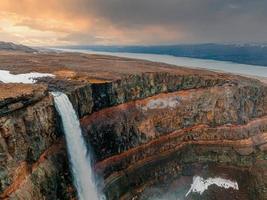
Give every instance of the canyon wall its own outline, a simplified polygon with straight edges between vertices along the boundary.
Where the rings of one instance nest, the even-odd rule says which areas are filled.
[[[223,81],[202,81],[201,76],[198,82],[203,84],[195,85],[188,81],[189,87],[182,88],[180,84],[176,92],[165,90],[165,92],[151,97],[146,97],[141,100],[135,100],[108,108],[103,109],[81,119],[81,123],[88,141],[91,145],[95,152],[96,160],[95,170],[100,176],[105,178],[105,182],[102,186],[106,192],[109,199],[118,199],[130,192],[126,199],[138,196],[138,192],[134,193],[137,188],[152,186],[163,181],[169,181],[180,176],[184,165],[192,163],[218,163],[243,168],[256,168],[249,173],[254,173],[260,168],[263,176],[262,167],[265,162],[265,154],[267,138],[266,130],[267,126],[266,109],[267,103],[266,99],[267,87],[258,81],[239,77],[232,77]],[[267,198],[265,187],[266,182],[260,175],[261,179],[248,187],[250,191],[248,196],[251,198],[256,195],[258,200]],[[179,85],[175,81],[174,85]]]
[[[1,84],[0,113],[0,160],[1,164],[0,171],[0,199],[52,199],[55,197],[63,197],[66,189],[71,180],[68,170],[66,151],[60,128],[59,119],[54,106],[53,97],[49,95],[47,87],[39,85],[5,84]]]

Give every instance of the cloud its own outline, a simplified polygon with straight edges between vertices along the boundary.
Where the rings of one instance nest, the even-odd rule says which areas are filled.
[[[47,33],[46,42],[52,34],[51,42],[63,44],[154,44],[158,44],[217,42],[229,42],[233,41],[248,42],[252,41],[259,42],[267,42],[267,26],[266,22],[267,16],[265,9],[267,6],[267,1],[261,0],[185,0],[86,0],[48,0],[44,1],[40,0],[0,0],[0,12],[6,12],[4,17],[0,15],[0,23],[3,33],[7,28],[4,26],[12,26],[14,31],[8,32],[22,37],[25,33],[19,31],[23,28],[27,28],[38,35],[38,31]],[[40,36],[36,35],[34,41],[36,44]],[[25,40],[29,39],[26,35]]]
[[[197,0],[139,0],[112,0],[108,1],[102,0],[95,0],[93,8],[84,2],[84,8],[87,8],[97,16],[101,16],[112,23],[121,28],[134,29],[140,29],[147,26],[155,25],[160,26],[164,29],[171,29],[177,31],[178,35],[182,30],[192,36],[188,38],[182,38],[182,42],[186,42],[227,41],[232,41],[241,40],[245,41],[266,40],[267,24],[264,22],[267,18],[267,13],[265,9],[267,6],[267,1],[257,0],[242,0],[238,1],[234,0]]]
[[[63,32],[68,32],[72,30],[72,25],[65,22],[54,20],[48,20],[36,19],[26,18],[16,23],[15,26],[26,27],[31,28],[29,29],[34,29],[42,31],[46,31]]]

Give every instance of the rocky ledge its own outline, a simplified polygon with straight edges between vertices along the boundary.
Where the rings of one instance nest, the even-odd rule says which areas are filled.
[[[55,110],[53,99],[48,91],[63,91],[68,95],[79,117],[85,138],[94,154],[93,164],[98,186],[106,195],[107,199],[150,199],[155,193],[153,189],[157,188],[159,196],[173,189],[188,190],[194,175],[213,176],[224,176],[238,182],[239,190],[229,190],[213,187],[201,195],[193,193],[181,196],[186,199],[226,199],[267,199],[267,153],[267,85],[260,81],[240,76],[195,69],[190,69],[145,61],[122,58],[74,53],[0,53],[1,69],[15,73],[42,72],[55,74],[56,78],[40,78],[35,85],[17,84],[0,84],[0,199],[76,199],[76,193],[71,181],[64,139],[59,118]]]

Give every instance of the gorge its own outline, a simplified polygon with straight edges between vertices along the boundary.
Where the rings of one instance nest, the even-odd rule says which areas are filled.
[[[54,77],[38,77],[35,84],[0,83],[0,199],[78,199],[79,194],[88,190],[77,191],[72,183],[72,177],[67,152],[68,136],[66,132],[71,132],[70,137],[71,147],[80,147],[73,156],[72,168],[82,160],[86,163],[88,157],[82,145],[74,145],[75,139],[80,140],[82,134],[91,153],[92,170],[96,177],[95,182],[98,191],[102,191],[108,199],[114,200],[121,199],[255,199],[267,199],[266,163],[267,125],[267,86],[262,81],[237,75],[174,66],[160,63],[101,55],[93,55],[78,53],[40,53],[2,52],[0,56],[1,70],[6,70],[13,74],[25,74],[33,72],[50,74]],[[186,196],[193,181],[193,177],[201,177],[205,180],[227,180],[239,184],[229,188],[215,186],[220,184],[212,184],[203,193],[191,192]],[[79,122],[75,118],[62,125],[60,116],[73,117],[72,106],[80,122],[82,133],[78,130],[70,130],[74,128],[79,129]],[[90,173],[91,169],[79,169],[79,173],[83,171],[79,180],[84,178],[92,185]],[[56,91],[66,93],[59,100],[50,93]],[[58,113],[55,106],[64,106],[69,105]],[[75,127],[71,122],[77,121]],[[88,172],[90,178],[85,177]],[[67,102],[67,97],[72,105]]]

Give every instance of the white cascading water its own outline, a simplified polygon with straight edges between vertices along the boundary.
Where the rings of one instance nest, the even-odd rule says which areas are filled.
[[[74,109],[69,99],[66,94],[59,92],[53,92],[54,99],[56,108],[59,113],[61,117],[65,135],[66,139],[67,147],[70,159],[72,172],[73,173],[74,183],[78,193],[79,200],[95,200],[99,199],[97,189],[94,182],[93,172],[91,167],[90,160],[90,152],[87,153],[87,149],[81,130],[79,121]]]

